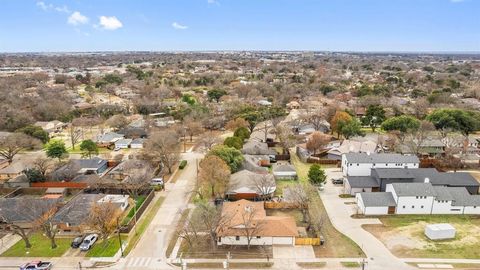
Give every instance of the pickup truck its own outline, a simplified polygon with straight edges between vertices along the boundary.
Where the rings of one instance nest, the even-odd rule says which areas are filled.
[[[52,269],[52,264],[51,262],[33,261],[32,262],[24,264],[25,265],[20,266],[20,270],[48,270]]]

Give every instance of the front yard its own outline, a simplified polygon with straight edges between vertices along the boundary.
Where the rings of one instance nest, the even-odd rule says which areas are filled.
[[[450,215],[438,215],[426,216],[420,215],[416,216],[410,215],[398,215],[392,216],[379,217],[384,225],[365,225],[364,228],[378,238],[398,257],[409,257],[413,258],[417,257],[432,258],[455,258],[476,259],[480,258],[480,221],[480,217],[476,216]],[[427,224],[433,224],[435,223],[450,223],[456,230],[456,238],[451,240],[441,241],[433,241],[428,239],[424,234],[424,229]]]
[[[118,235],[113,235],[105,241],[107,242],[100,241],[100,240],[86,253],[86,257],[112,257],[119,251],[120,247],[120,243],[118,237]],[[122,242],[127,239],[127,235],[121,235],[121,240]]]
[[[338,231],[334,228],[329,218],[326,218],[323,227],[322,234],[325,240],[325,244],[322,246],[313,246],[316,257],[324,258],[327,257],[341,258],[350,257],[363,257],[364,253],[358,245],[349,238]],[[311,165],[300,161],[296,154],[291,154],[291,160],[297,171],[299,181],[304,182],[308,181],[308,171]],[[317,193],[312,204],[315,204],[322,213],[327,213],[321,199]]]
[[[25,244],[23,240],[21,240],[16,243],[10,248],[0,255],[2,257],[60,257],[69,249],[72,238],[56,238],[56,242],[58,247],[54,249],[51,248],[51,243],[49,239],[40,233],[35,233],[30,236],[30,242],[32,246],[30,249],[25,248]]]

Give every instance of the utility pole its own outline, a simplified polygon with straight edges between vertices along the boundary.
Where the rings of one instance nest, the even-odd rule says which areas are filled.
[[[120,232],[119,219],[119,218],[118,216],[116,220],[117,222],[117,231],[118,237],[121,253],[121,257],[124,257],[123,245],[122,244]]]
[[[365,261],[365,258],[363,258],[361,264],[362,270],[365,270],[365,268],[368,263],[369,262]]]

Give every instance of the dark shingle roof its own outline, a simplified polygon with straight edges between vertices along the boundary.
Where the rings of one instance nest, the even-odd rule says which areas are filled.
[[[397,196],[436,196],[436,192],[431,183],[395,183],[391,184]]]
[[[371,192],[373,193],[367,192],[369,193],[359,193],[362,199],[363,203],[365,207],[389,206],[396,206],[396,203],[391,192]]]
[[[406,179],[413,179],[416,177],[415,176],[410,169],[396,168],[374,168],[376,169],[372,169],[372,171],[374,170],[377,174],[379,178],[387,178]]]
[[[408,155],[380,153],[373,153],[369,154],[365,153],[346,153],[346,157],[349,163],[419,163],[418,157],[413,155]]]
[[[82,224],[86,222],[86,220],[90,213],[90,210],[93,204],[105,196],[104,194],[80,194],[74,198],[66,205],[61,209],[57,213],[54,218],[55,222],[63,223],[67,223],[71,226],[77,226]]]
[[[353,188],[366,188],[379,187],[379,185],[377,181],[373,178],[369,176],[351,176],[347,177],[348,184]]]

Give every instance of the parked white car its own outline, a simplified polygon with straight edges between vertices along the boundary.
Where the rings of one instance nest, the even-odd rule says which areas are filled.
[[[88,234],[84,239],[81,245],[80,246],[80,250],[84,251],[88,251],[94,244],[98,239],[98,235],[96,234]]]

